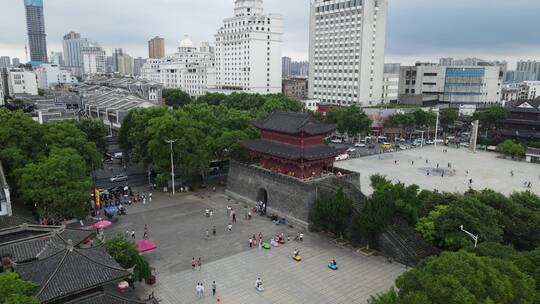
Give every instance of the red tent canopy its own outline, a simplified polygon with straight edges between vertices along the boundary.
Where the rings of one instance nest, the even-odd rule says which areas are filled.
[[[142,253],[153,250],[157,248],[157,245],[152,242],[148,240],[144,239],[145,240],[141,240],[136,243],[136,248],[139,253]]]

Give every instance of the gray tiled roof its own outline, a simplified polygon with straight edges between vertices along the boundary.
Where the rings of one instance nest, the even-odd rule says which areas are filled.
[[[70,239],[75,247],[91,236],[92,232],[88,231],[73,229],[67,229],[57,226],[41,226],[23,225],[0,230],[0,256],[8,257],[14,262],[21,263],[28,262],[37,258],[43,259],[55,254],[60,251],[64,250]]]
[[[280,157],[291,160],[297,160],[301,159],[312,160],[323,159],[333,157],[339,154],[338,150],[332,147],[326,145],[322,145],[306,148],[302,148],[292,145],[284,144],[262,139],[258,139],[256,140],[250,140],[239,142],[242,146],[250,150],[262,153]]]
[[[105,251],[103,247],[95,247],[88,249],[78,249],[69,247],[47,258],[24,264],[14,264],[15,271],[18,272],[23,280],[32,281],[38,285],[36,296],[42,303],[50,302],[56,300],[117,281],[128,277],[129,273],[118,265]]]
[[[291,134],[296,134],[303,131],[308,134],[312,135],[323,134],[333,131],[336,126],[332,125],[322,124],[314,121],[308,113],[275,111],[270,117],[264,120],[255,122],[253,123],[257,128],[262,129]]]
[[[146,302],[142,301],[132,299],[128,299],[116,294],[111,294],[107,292],[99,292],[90,295],[67,302],[64,304],[142,304]]]

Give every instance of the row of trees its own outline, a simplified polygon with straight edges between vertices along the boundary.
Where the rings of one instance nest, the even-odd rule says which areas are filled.
[[[105,148],[104,137],[106,133],[106,128],[102,123],[91,120],[53,122],[41,125],[33,120],[30,116],[19,111],[15,112],[0,109],[0,157],[11,185],[14,186],[16,199],[25,203],[33,209],[41,219],[47,219],[49,223],[58,223],[66,218],[75,218],[85,216],[87,211],[88,195],[91,188],[90,174],[93,168],[101,167],[101,153]]]
[[[266,117],[275,110],[294,111],[302,111],[302,105],[297,101],[278,95],[263,96],[259,95],[241,94],[224,95],[220,94],[209,94],[171,110],[164,108],[138,109],[130,111],[123,123],[119,136],[121,144],[130,151],[131,161],[145,163],[158,173],[157,182],[161,185],[165,185],[170,178],[170,150],[166,140],[177,140],[173,145],[173,153],[177,170],[183,182],[189,183],[197,176],[205,176],[211,161],[232,158],[243,158],[248,157],[246,153],[239,145],[237,141],[256,138],[259,132],[250,124],[252,120]]]
[[[526,153],[526,147],[520,143],[516,143],[509,139],[497,145],[497,152],[498,152],[507,156],[516,157],[524,157]]]

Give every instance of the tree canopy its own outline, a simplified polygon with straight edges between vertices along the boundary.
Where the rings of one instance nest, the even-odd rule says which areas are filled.
[[[324,230],[327,230],[339,234],[343,234],[347,227],[352,209],[352,200],[346,196],[342,189],[339,189],[335,195],[331,196],[322,196],[318,201],[313,211],[312,219],[315,225]]]
[[[446,252],[437,257],[430,257],[415,269],[405,273],[396,280],[397,292],[393,289],[386,294],[374,298],[368,302],[374,304],[454,304],[470,303],[533,304],[537,298],[537,292],[535,288],[535,281],[531,276],[521,271],[512,261],[489,257],[482,257],[463,251],[458,252]]]
[[[502,123],[507,116],[507,112],[500,106],[495,106],[489,108],[485,110],[480,110],[476,111],[473,115],[473,120],[479,120],[482,128],[486,130],[492,130],[500,127]]]
[[[180,89],[163,89],[162,92],[162,96],[164,100],[166,105],[173,107],[179,107],[190,103],[192,100],[191,96],[187,93]]]
[[[17,273],[11,272],[4,272],[0,274],[0,304],[37,304],[39,303],[38,299],[34,296],[34,292],[37,287],[37,285],[32,282],[25,281],[21,279]]]
[[[89,191],[91,188],[91,182],[83,160],[79,154],[73,148],[55,148],[48,157],[37,162],[28,164],[17,171],[17,175],[19,176],[17,186],[19,190],[20,198],[26,203],[35,208],[39,216],[46,219],[51,223],[60,223],[63,219],[82,218],[86,216],[88,209]]]
[[[117,234],[112,237],[105,240],[104,242],[104,246],[106,250],[120,266],[126,269],[133,268],[133,277],[134,281],[141,281],[149,278],[151,274],[149,265],[145,258],[139,254],[133,242],[129,241],[123,234]]]
[[[336,124],[337,126],[337,131],[342,134],[346,134],[350,136],[356,136],[361,133],[369,131],[372,121],[359,106],[350,106],[348,107],[332,108],[327,112],[326,117],[326,122]]]

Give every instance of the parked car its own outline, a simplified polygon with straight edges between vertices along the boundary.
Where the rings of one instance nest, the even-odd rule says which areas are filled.
[[[343,140],[341,139],[332,139],[331,142],[334,143],[343,143]]]
[[[120,159],[123,157],[123,153],[121,152],[117,152],[113,154],[113,158]]]
[[[436,143],[432,140],[427,140],[425,143],[428,145],[432,145]]]
[[[128,180],[128,176],[124,174],[121,174],[114,176],[109,179],[110,182],[113,183],[117,182],[126,181]]]
[[[386,150],[390,149],[392,146],[390,143],[386,142],[385,141],[382,145],[382,148]]]
[[[351,148],[347,149],[348,154],[349,153],[352,153],[356,151],[356,149],[354,148]]]
[[[349,157],[349,155],[347,154],[340,154],[342,155],[338,155],[335,159],[337,161],[343,160],[347,160]]]
[[[366,144],[362,143],[357,143],[353,146],[358,147],[365,148],[366,146]]]

